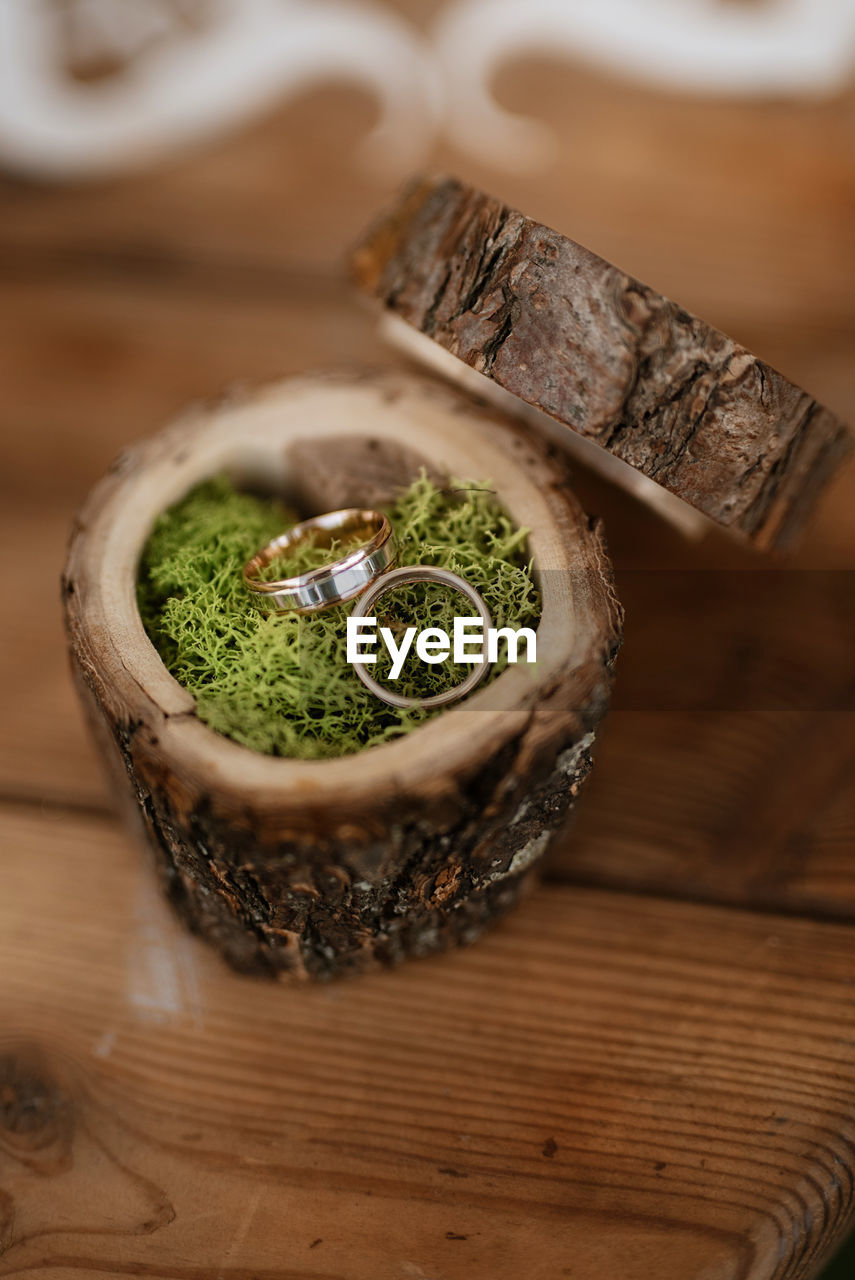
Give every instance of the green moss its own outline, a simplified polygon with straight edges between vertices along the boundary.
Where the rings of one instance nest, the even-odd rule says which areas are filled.
[[[198,715],[209,727],[261,753],[302,758],[338,757],[398,737],[442,711],[397,711],[370,695],[345,659],[346,606],[309,616],[265,616],[256,609],[240,578],[243,564],[261,546],[293,523],[297,516],[278,503],[235,490],[225,478],[205,482],[159,518],[145,548],[140,567],[138,601],[144,627],[170,672],[196,699]],[[525,530],[515,528],[488,488],[454,482],[454,489],[439,490],[423,475],[387,510],[399,541],[399,564],[429,564],[457,571],[482,594],[497,626],[537,626],[541,604],[527,558]],[[441,626],[451,632],[454,614],[462,611],[460,595],[436,587],[402,587],[382,600],[383,626]],[[467,671],[450,662],[429,667],[412,656],[395,688],[422,697],[459,682]],[[302,572],[337,556],[335,548],[303,547],[274,566],[276,576]],[[382,679],[385,671],[379,660],[371,672]],[[502,661],[491,670],[491,680],[503,667]]]

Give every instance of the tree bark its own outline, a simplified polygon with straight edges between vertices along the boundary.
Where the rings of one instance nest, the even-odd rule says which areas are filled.
[[[240,403],[202,410],[125,454],[94,491],[76,523],[62,584],[73,671],[93,727],[113,765],[118,792],[153,850],[165,890],[184,919],[240,969],[321,978],[468,941],[515,903],[532,869],[570,808],[591,763],[589,746],[607,703],[621,620],[600,528],[585,516],[569,489],[565,465],[530,434],[432,381],[404,374],[310,377],[281,384]],[[134,594],[138,557],[156,516],[208,475],[227,470],[236,483],[276,490],[308,513],[341,505],[385,501],[416,475],[421,464],[440,477],[491,478],[501,502],[519,524],[527,526],[543,597],[536,677],[522,665],[508,670],[489,686],[395,743],[336,760],[302,761],[263,757],[213,732],[196,718],[194,699],[171,678],[142,629]]]
[[[440,178],[415,181],[354,252],[352,263],[356,282],[417,330],[506,391],[621,460],[719,524],[763,547],[783,547],[798,536],[822,489],[851,445],[851,434],[832,413],[728,337],[580,245],[456,180]]]

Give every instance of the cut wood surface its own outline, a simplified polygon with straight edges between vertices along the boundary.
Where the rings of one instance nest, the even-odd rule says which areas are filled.
[[[541,889],[477,947],[332,987],[295,989],[238,977],[176,924],[154,886],[150,869],[112,822],[64,815],[59,820],[7,808],[3,816],[4,892],[0,900],[0,973],[15,976],[0,989],[1,1274],[374,1280],[378,1277],[514,1280],[598,1280],[618,1273],[627,1280],[791,1280],[809,1275],[849,1212],[855,1117],[855,1023],[851,929],[581,890]]]
[[[573,484],[586,509],[604,517],[621,595],[632,605],[614,700],[575,826],[547,867],[547,884],[474,948],[343,986],[300,992],[238,978],[174,923],[147,867],[105,815],[110,799],[68,684],[57,586],[71,514],[115,454],[195,400],[314,367],[390,359],[338,272],[346,249],[396,186],[356,171],[349,151],[372,117],[367,101],[341,89],[314,93],[222,144],[135,180],[64,188],[0,184],[0,441],[3,734],[0,738],[0,1035],[0,1274],[173,1277],[471,1278],[625,1276],[632,1280],[808,1280],[840,1228],[853,1175],[852,976],[855,929],[774,914],[855,918],[853,714],[757,701],[787,687],[758,660],[759,606],[737,603],[705,629],[701,590],[670,602],[658,571],[758,571],[759,559],[716,533],[690,546],[641,505],[579,468]],[[523,64],[503,70],[497,87],[506,105],[547,120],[558,133],[557,162],[543,175],[496,173],[443,149],[434,161],[579,241],[730,334],[843,417],[855,421],[852,92],[814,104],[683,101],[574,67]],[[664,604],[695,645],[708,699],[717,672],[736,675],[754,711],[654,707],[677,652],[673,636],[660,655]],[[830,486],[789,569],[855,569],[855,467]],[[817,600],[817,649],[807,688],[827,699],[848,615],[831,594]],[[794,624],[774,652],[801,665],[804,632]],[[432,6],[401,0],[399,6],[427,22]],[[730,908],[684,906],[700,895]]]

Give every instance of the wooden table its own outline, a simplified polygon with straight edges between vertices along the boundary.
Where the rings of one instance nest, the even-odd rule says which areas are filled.
[[[391,188],[354,170],[349,151],[371,115],[363,99],[333,90],[310,95],[239,137],[148,177],[71,190],[6,183],[0,192],[2,475],[4,735],[0,741],[0,1274],[348,1280],[554,1280],[793,1280],[814,1275],[851,1216],[855,1170],[855,824],[851,572],[855,564],[855,471],[840,478],[799,555],[771,576],[766,563],[714,536],[692,547],[650,513],[580,471],[579,494],[605,517],[629,620],[617,694],[576,826],[521,909],[474,948],[348,984],[298,990],[237,977],[177,926],[117,821],[67,682],[57,597],[64,536],[74,507],[114,453],[193,399],[311,366],[391,360],[341,278],[339,255]],[[508,178],[444,152],[434,157],[612,258],[739,338],[854,420],[853,96],[825,105],[710,106],[619,87],[580,70],[519,67],[502,80],[505,101],[552,119],[561,132],[562,163],[542,178]],[[809,590],[809,626],[793,605],[796,583]]]

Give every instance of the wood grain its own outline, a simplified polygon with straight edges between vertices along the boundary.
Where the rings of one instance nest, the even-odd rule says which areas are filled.
[[[474,950],[343,988],[288,993],[235,978],[169,920],[147,869],[112,825],[67,810],[107,802],[67,684],[56,593],[65,531],[76,503],[117,451],[191,401],[237,382],[383,356],[372,328],[338,282],[338,262],[373,211],[391,198],[396,182],[356,172],[350,151],[371,120],[367,100],[340,89],[314,92],[221,144],[134,180],[64,189],[0,182],[0,358],[4,391],[0,419],[0,581],[7,608],[0,636],[5,702],[0,757],[3,878],[0,890],[0,1223],[5,1274],[284,1277],[502,1278],[512,1276],[684,1280],[813,1276],[844,1218],[852,1164],[851,929],[612,893],[614,886],[852,918],[854,828],[851,789],[834,787],[834,757],[846,766],[848,737],[841,718],[617,709],[609,719],[577,827],[551,874],[610,887],[542,891]],[[432,159],[581,242],[709,320],[851,421],[855,420],[852,90],[826,102],[715,102],[656,93],[571,65],[526,60],[496,77],[501,100],[556,129],[556,163],[543,175],[497,173],[442,146]],[[688,548],[648,510],[578,468],[574,483],[587,509],[604,515],[617,571],[736,568],[733,549],[716,535]],[[827,494],[793,566],[855,569],[855,475],[850,467]],[[634,595],[635,637],[620,656],[628,696],[664,681],[665,666],[642,638],[650,616]],[[436,9],[422,0],[395,0],[427,25]],[[737,608],[728,636],[746,634]]]
[[[287,272],[219,271],[155,259],[137,271],[125,266],[69,278],[43,270],[4,285],[0,322],[0,378],[6,391],[4,453],[6,484],[16,493],[38,493],[70,513],[97,477],[130,442],[154,431],[193,402],[215,399],[246,386],[322,365],[362,365],[386,358],[377,336],[342,281],[325,274],[295,276]],[[43,376],[48,364],[53,377]]]
[[[26,607],[9,609],[0,628],[0,668],[6,675],[3,703],[3,731],[0,735],[0,796],[50,804],[71,804],[106,809],[107,796],[100,765],[82,720],[70,680],[61,612],[59,582],[71,516],[67,502],[39,507],[28,498],[4,501],[0,515],[0,533],[6,553],[0,558],[0,587],[7,601],[26,600]]]
[[[149,870],[110,822],[66,817],[60,822],[7,809],[3,815],[4,893],[0,902],[0,1145],[4,1190],[0,1276],[36,1272],[290,1278],[530,1276],[597,1280],[618,1270],[629,1279],[795,1280],[811,1274],[817,1251],[835,1236],[850,1206],[855,1110],[850,930],[587,891],[541,890],[487,940],[470,950],[343,986],[298,991],[236,977],[176,925],[153,887]],[[22,947],[24,932],[33,928],[40,946]]]
[[[694,899],[855,921],[855,881],[852,852],[855,842],[855,715],[851,710],[806,713],[795,711],[637,711],[614,709],[601,735],[593,772],[574,825],[555,846],[544,873],[550,880],[627,888]]]

